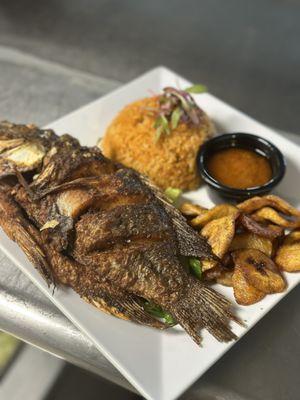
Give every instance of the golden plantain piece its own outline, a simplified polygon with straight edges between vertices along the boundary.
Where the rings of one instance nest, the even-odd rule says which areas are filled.
[[[232,276],[232,284],[235,298],[238,304],[243,305],[251,305],[259,301],[264,298],[266,294],[249,284],[245,278],[243,273],[239,267],[236,267]]]
[[[202,275],[204,281],[215,281],[218,277],[222,275],[224,270],[223,266],[221,264],[217,264],[215,267],[205,270]],[[203,265],[202,268],[203,270]]]
[[[284,233],[284,228],[277,225],[271,224],[267,224],[256,221],[253,217],[242,213],[239,217],[238,222],[244,229],[259,236],[267,238],[272,240],[278,238],[282,237]]]
[[[199,215],[204,214],[208,211],[208,209],[199,205],[198,205],[191,203],[183,203],[180,208],[180,210],[184,216],[189,217],[195,217]]]
[[[256,249],[261,251],[268,256],[271,257],[273,253],[273,244],[272,240],[258,235],[253,233],[247,232],[236,233],[230,246],[229,250],[232,251],[243,249]]]
[[[205,225],[201,231],[201,235],[206,238],[212,249],[213,253],[221,259],[225,255],[229,248],[235,232],[235,223],[236,215],[232,214],[211,221]],[[205,271],[214,267],[217,265],[217,261],[211,260],[202,260],[202,270]]]
[[[234,261],[235,267],[241,271],[248,284],[261,291],[267,294],[282,292],[286,287],[286,283],[275,263],[261,251],[253,249],[236,250],[232,255]]]
[[[253,214],[252,215],[256,220],[261,222],[266,221],[272,222],[273,224],[281,226],[285,228],[295,228],[300,227],[300,217],[294,220],[289,219],[285,218],[281,215],[280,215],[278,211],[270,207],[266,206],[258,210]]]
[[[207,211],[202,213],[194,218],[190,222],[193,227],[202,227],[214,220],[219,219],[223,217],[229,216],[233,216],[235,219],[239,213],[239,210],[235,206],[228,204],[220,204]]]
[[[206,238],[218,260],[202,259],[203,281],[215,282],[228,287],[233,287],[234,295],[238,304],[245,305],[251,305],[263,299],[267,294],[283,292],[287,285],[281,271],[293,272],[300,271],[300,211],[274,194],[261,197],[253,197],[235,206],[230,204],[221,204],[209,209],[189,203],[184,203],[180,210],[194,228],[198,228],[202,236]],[[294,229],[291,233],[285,236],[286,230]]]
[[[276,254],[275,261],[279,268],[285,271],[289,272],[293,272],[300,271],[300,230],[295,230],[286,236],[282,244],[279,248]]]
[[[220,284],[226,286],[231,287],[233,286],[232,279],[234,271],[235,270],[223,270],[220,276],[216,278],[216,282]]]
[[[264,207],[271,207],[284,214],[292,216],[296,216],[300,217],[300,210],[297,209],[284,200],[277,196],[273,195],[267,195],[262,197],[256,196],[251,198],[237,205],[238,209],[246,213],[250,214]]]

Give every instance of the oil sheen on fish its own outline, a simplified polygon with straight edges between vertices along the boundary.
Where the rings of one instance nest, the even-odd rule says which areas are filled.
[[[18,244],[50,285],[66,285],[74,289],[81,297],[101,310],[118,317],[158,328],[164,328],[169,325],[145,311],[145,300],[159,306],[173,317],[198,344],[201,340],[200,331],[205,328],[220,341],[229,341],[236,337],[229,327],[230,320],[239,321],[230,310],[230,302],[189,273],[185,265],[186,258],[191,256],[201,259],[214,258],[210,247],[204,239],[188,225],[179,211],[168,202],[163,193],[137,172],[105,158],[97,147],[88,148],[81,146],[77,140],[68,135],[58,136],[51,130],[41,130],[32,125],[19,125],[3,122],[0,126],[0,224],[8,236]]]

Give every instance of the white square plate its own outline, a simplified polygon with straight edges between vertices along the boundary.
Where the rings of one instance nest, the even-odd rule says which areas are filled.
[[[206,332],[203,332],[203,347],[199,347],[180,329],[173,329],[163,332],[114,318],[99,311],[87,304],[72,290],[65,288],[60,288],[53,294],[17,245],[8,239],[4,233],[0,230],[0,247],[19,267],[53,302],[68,318],[92,340],[97,348],[108,358],[145,398],[155,400],[168,400],[175,399],[185,390],[225,353],[235,343],[223,344],[218,342]],[[192,84],[166,68],[158,67],[108,95],[89,104],[49,125],[58,133],[70,133],[76,137],[85,145],[94,145],[112,119],[125,105],[137,99],[149,96],[151,91],[158,92],[166,86],[175,86],[184,88]],[[287,174],[276,191],[296,206],[300,206],[300,187],[297,183],[299,179],[300,169],[300,148],[271,130],[209,94],[195,95],[197,102],[215,122],[219,132],[250,132],[267,138],[279,147],[287,158]],[[240,338],[300,281],[300,274],[290,274],[286,276],[288,283],[288,290],[281,294],[270,295],[256,305],[245,307],[236,307],[239,315],[247,324],[247,328],[233,327]],[[212,197],[204,185],[200,190],[188,193],[186,197],[208,206],[221,200]],[[216,286],[218,290],[234,301],[231,288]]]

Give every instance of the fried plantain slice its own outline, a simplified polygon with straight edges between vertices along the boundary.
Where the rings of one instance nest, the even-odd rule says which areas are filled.
[[[223,271],[223,269],[222,265],[218,264],[212,268],[206,270],[203,274],[203,280],[206,281],[213,281],[217,279],[218,277],[222,275]]]
[[[213,253],[221,259],[225,255],[228,250],[235,233],[235,223],[236,215],[232,214],[221,218],[215,219],[206,224],[201,231],[201,235],[206,238],[212,249]],[[214,267],[217,265],[217,261],[211,260],[203,260],[202,265],[202,270],[205,271]]]
[[[267,195],[262,197],[256,196],[251,198],[237,205],[238,209],[246,213],[252,213],[264,207],[271,207],[284,214],[292,216],[296,216],[300,217],[300,210],[297,209],[284,200],[277,196],[273,195]]]
[[[258,221],[263,221],[261,222],[267,221],[271,222],[276,225],[281,226],[285,228],[295,228],[300,227],[300,217],[299,217],[295,220],[293,220],[285,218],[281,215],[280,215],[278,211],[270,207],[263,207],[257,211],[253,214],[251,215]]]
[[[286,283],[275,263],[261,251],[254,249],[246,249],[242,250],[238,250],[233,253],[233,258],[235,266],[239,268],[248,284],[267,294],[282,292],[286,287]]]
[[[199,215],[205,214],[208,210],[207,208],[191,203],[183,203],[180,208],[180,210],[184,216],[189,217],[195,217]]]
[[[216,282],[220,284],[225,286],[232,287],[233,285],[232,279],[234,271],[235,270],[231,270],[223,269],[221,275],[216,278]]]
[[[273,253],[273,245],[272,240],[249,232],[236,233],[231,243],[229,250],[232,251],[243,249],[256,249],[261,251],[268,256],[271,257]]]
[[[191,220],[191,225],[194,227],[202,227],[214,220],[219,219],[223,217],[229,216],[233,216],[235,219],[239,213],[239,211],[235,206],[228,204],[220,204],[207,211],[202,213]]]
[[[257,289],[248,283],[239,267],[236,267],[232,276],[232,284],[235,298],[238,304],[243,305],[251,305],[258,302],[266,296],[265,293]]]
[[[286,236],[282,244],[279,248],[277,252],[275,257],[275,261],[279,268],[285,271],[289,272],[293,272],[300,271],[300,230],[295,230]]]
[[[248,231],[255,234],[266,238],[273,239],[280,237],[283,235],[284,230],[283,228],[276,225],[274,225],[270,224],[266,225],[254,220],[252,217],[246,214],[241,214],[239,217],[238,221],[242,226],[244,228]]]

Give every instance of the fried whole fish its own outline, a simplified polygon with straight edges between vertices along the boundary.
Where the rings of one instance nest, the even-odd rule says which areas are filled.
[[[155,303],[172,315],[175,319],[197,343],[201,342],[200,329],[205,328],[220,341],[229,341],[236,337],[229,327],[229,320],[239,321],[230,310],[230,302],[190,274],[185,267],[184,259],[191,256],[201,259],[214,259],[211,249],[203,237],[199,236],[186,222],[181,213],[168,202],[163,193],[138,173],[104,157],[97,147],[89,148],[81,146],[77,140],[68,135],[58,136],[51,130],[41,130],[32,125],[19,125],[3,122],[0,126],[0,224],[8,236],[18,244],[49,284],[66,285],[74,289],[81,297],[101,310],[118,317],[162,329],[169,325],[146,312],[144,305],[145,300]]]

